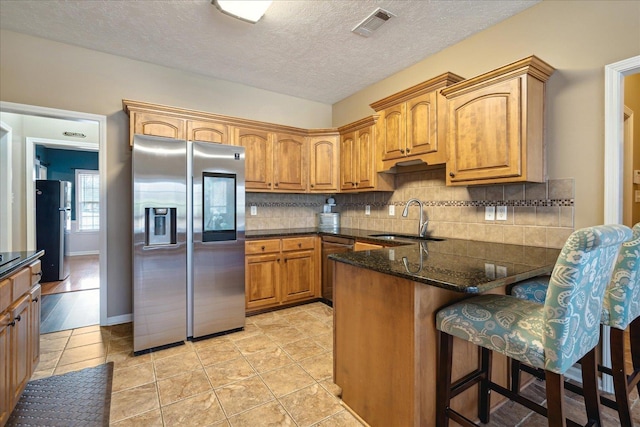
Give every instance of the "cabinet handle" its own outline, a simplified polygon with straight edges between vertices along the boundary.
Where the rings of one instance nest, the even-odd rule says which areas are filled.
[[[37,297],[36,297],[32,299],[32,302],[38,302],[39,298]]]
[[[450,171],[449,176],[453,178],[454,176],[455,178],[455,173],[451,172]]]
[[[410,148],[407,148],[406,151],[407,154],[411,153],[410,152]]]
[[[8,324],[8,326],[12,326],[11,327],[15,326],[15,322],[16,323],[14,319],[13,321]]]
[[[36,273],[31,274],[33,275],[36,276],[42,276],[42,272],[40,271]]]
[[[403,149],[398,150],[402,153],[400,154],[404,154],[405,150]]]
[[[21,315],[19,315],[15,317],[14,320],[14,321],[18,321],[18,323],[21,319]]]

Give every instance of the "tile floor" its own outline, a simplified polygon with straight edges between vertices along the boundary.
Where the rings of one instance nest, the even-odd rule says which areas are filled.
[[[320,302],[247,318],[245,331],[214,338],[135,357],[132,353],[132,327],[130,323],[108,327],[95,326],[41,335],[41,360],[32,380],[114,361],[114,372],[111,411],[111,426],[191,426],[234,427],[238,426],[361,427],[360,423],[339,403],[339,389],[332,381],[332,309]],[[513,402],[507,402],[492,414],[490,426],[503,427],[547,426],[546,419]],[[580,422],[584,417],[581,398],[568,392],[567,406],[570,415]],[[535,381],[524,391],[531,397],[542,403],[545,395],[543,383]],[[615,412],[603,408],[604,426],[619,426]],[[640,402],[634,390],[634,419],[640,426]]]
[[[336,396],[340,390],[332,381],[332,309],[319,302],[247,318],[244,331],[134,357],[132,353],[132,324],[101,327],[96,326],[41,335],[41,360],[32,379],[73,371],[111,361],[115,362],[110,420],[112,426],[261,426],[273,425],[294,426],[362,426],[355,418],[345,410]]]

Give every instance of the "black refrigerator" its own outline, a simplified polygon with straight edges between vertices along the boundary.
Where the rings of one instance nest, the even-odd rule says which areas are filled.
[[[36,180],[36,233],[37,249],[46,251],[41,259],[42,281],[47,282],[65,280],[69,275],[69,265],[65,254],[67,235],[70,230],[71,200],[71,183],[66,181],[52,180]]]

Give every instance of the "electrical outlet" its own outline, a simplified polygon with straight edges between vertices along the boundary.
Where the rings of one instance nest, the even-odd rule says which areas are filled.
[[[485,220],[488,221],[494,221],[495,219],[495,210],[496,212],[495,206],[486,206],[485,209]]]
[[[390,261],[395,261],[395,250],[393,249],[389,249],[388,253],[388,257]]]
[[[496,271],[495,273],[497,278],[502,278],[507,277],[507,268],[504,266],[496,266]]]
[[[370,205],[366,205],[365,208],[365,215],[370,215],[371,211],[371,209]]]
[[[250,215],[253,216],[257,215],[257,206],[253,205],[251,205],[250,208]]]
[[[395,216],[395,205],[389,205],[389,216]]]
[[[507,206],[498,206],[496,210],[496,220],[503,221],[507,220]]]
[[[495,279],[496,275],[496,271],[495,264],[485,263],[485,274],[487,278],[491,279]]]

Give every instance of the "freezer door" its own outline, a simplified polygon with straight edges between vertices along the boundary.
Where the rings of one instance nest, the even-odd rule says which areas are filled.
[[[134,351],[137,352],[186,340],[187,282],[187,256],[186,185],[187,147],[186,142],[173,139],[135,135],[132,154],[133,202],[133,306]]]
[[[193,337],[196,338],[244,327],[245,315],[245,276],[244,272],[245,206],[244,147],[194,142],[192,170],[193,178],[193,255],[192,265],[193,295],[192,301],[193,311]]]

